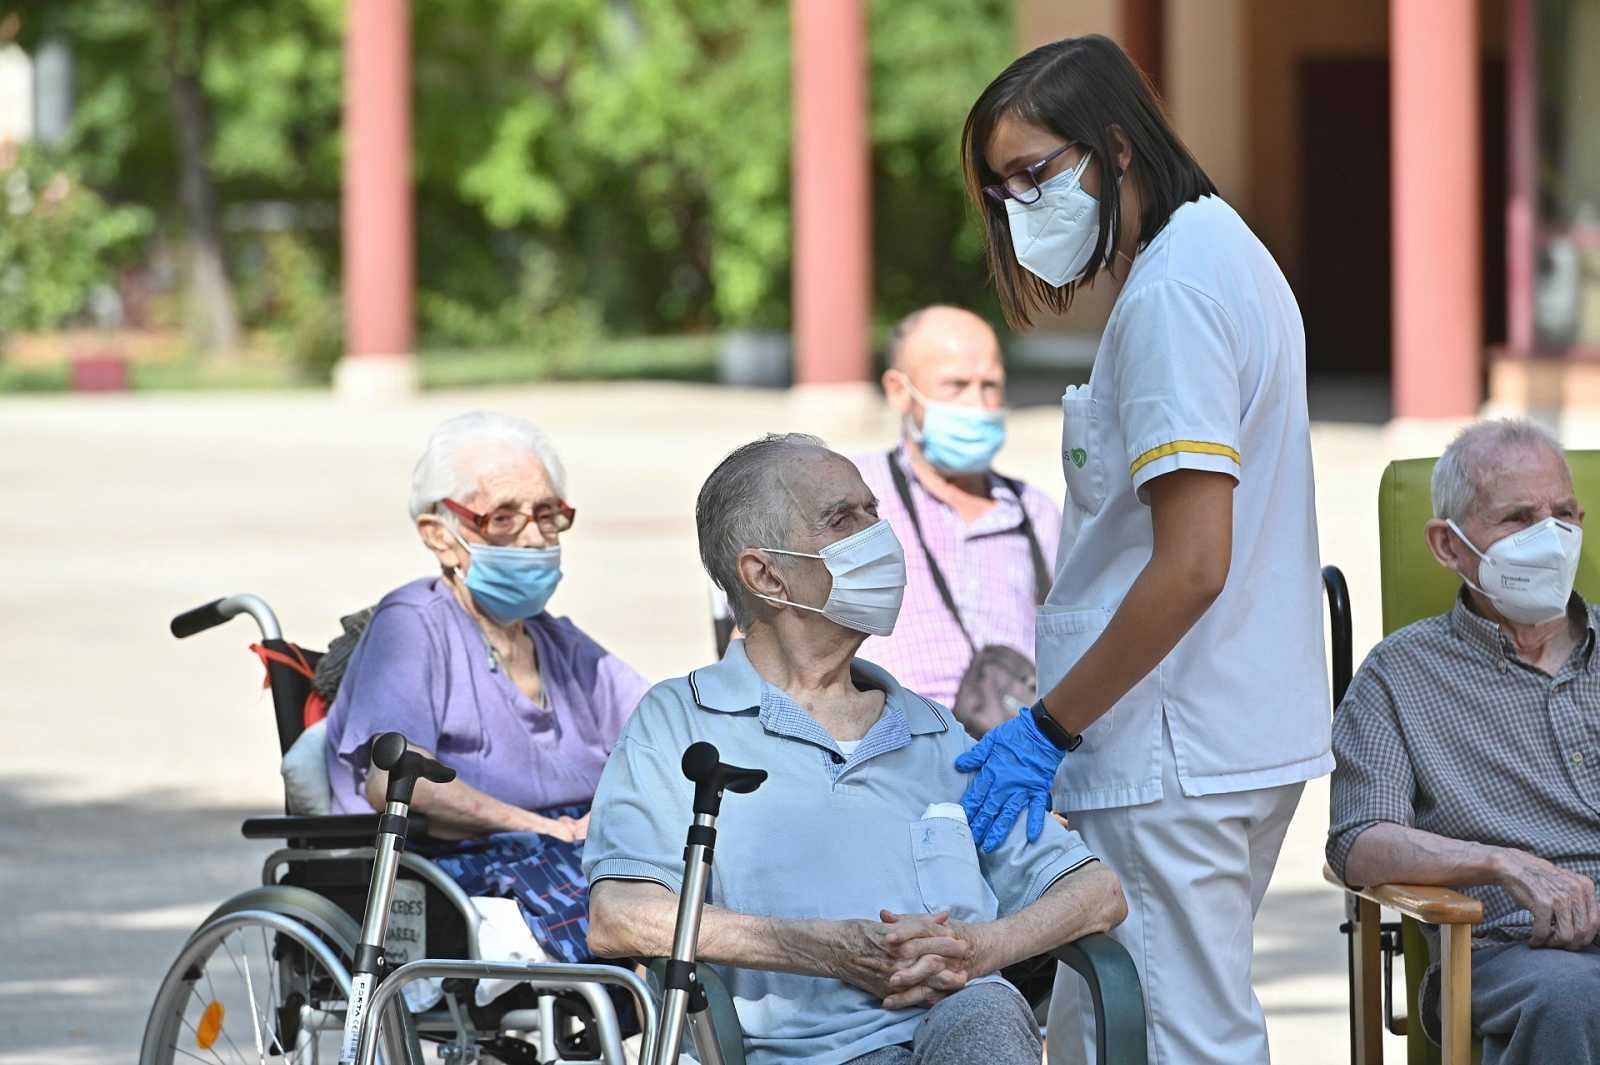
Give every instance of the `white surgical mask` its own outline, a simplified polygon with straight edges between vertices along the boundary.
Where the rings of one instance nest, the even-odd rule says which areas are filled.
[[[1512,622],[1531,625],[1550,621],[1564,615],[1571,595],[1582,544],[1582,528],[1550,517],[1495,542],[1485,551],[1479,551],[1451,520],[1446,524],[1480,560],[1477,584],[1467,579],[1466,583],[1485,596],[1499,613]]]
[[[1040,197],[1029,205],[1008,197],[1005,202],[1014,253],[1020,265],[1050,285],[1058,287],[1077,281],[1087,271],[1099,233],[1099,201],[1082,188],[1081,177],[1091,158],[1087,151],[1076,167],[1058,174],[1039,185]]]
[[[768,601],[818,613],[842,626],[871,635],[887,636],[892,633],[901,608],[906,582],[906,572],[904,552],[891,526],[883,520],[823,548],[816,554],[771,548],[762,548],[772,553],[823,560],[832,578],[832,587],[825,603],[821,608],[766,596],[757,596]]]

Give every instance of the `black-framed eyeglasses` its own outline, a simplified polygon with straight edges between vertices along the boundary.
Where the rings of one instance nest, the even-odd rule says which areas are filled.
[[[1075,145],[1069,141],[1036,162],[1003,178],[1001,182],[983,186],[983,191],[997,203],[1002,205],[1008,197],[1024,204],[1036,203],[1041,194],[1038,174],[1048,165]]]

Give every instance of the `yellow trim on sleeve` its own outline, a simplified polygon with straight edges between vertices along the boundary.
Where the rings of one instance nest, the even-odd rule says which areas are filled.
[[[1191,440],[1178,440],[1149,449],[1130,464],[1130,476],[1136,476],[1139,470],[1149,463],[1165,457],[1181,453],[1193,453],[1222,456],[1228,458],[1237,464],[1241,464],[1240,454],[1236,449],[1220,443]]]

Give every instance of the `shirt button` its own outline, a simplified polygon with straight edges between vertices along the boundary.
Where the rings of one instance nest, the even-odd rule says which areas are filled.
[[[1572,765],[1579,766],[1583,765],[1585,758],[1583,752],[1574,752],[1571,756]]]
[[[1503,658],[1497,662],[1497,668],[1499,672],[1503,673],[1507,672],[1509,665],[1507,661]]]

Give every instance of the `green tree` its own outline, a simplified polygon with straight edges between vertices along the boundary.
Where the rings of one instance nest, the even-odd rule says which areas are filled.
[[[420,308],[425,343],[571,342],[598,327],[625,332],[748,326],[783,328],[789,321],[789,4],[803,0],[412,0],[414,130]],[[79,172],[111,200],[148,204],[166,232],[181,228],[180,154],[157,15],[173,6],[204,21],[190,67],[209,121],[203,156],[222,220],[240,202],[282,202],[322,277],[337,278],[342,0],[177,0],[132,4],[117,0],[53,0],[30,8],[29,32],[64,34],[78,59],[79,104],[70,150]],[[869,0],[876,305],[886,319],[929,300],[986,301],[977,232],[963,202],[957,148],[965,110],[1014,49],[1011,0]],[[222,232],[235,277],[268,293],[247,293],[239,305],[249,322],[313,305],[315,287],[271,278],[272,270],[309,260],[229,227]],[[308,318],[320,337],[328,319],[320,312]]]
[[[0,151],[0,277],[0,338],[12,331],[55,329],[66,323],[86,305],[94,288],[108,280],[112,269],[124,260],[149,229],[149,212],[132,205],[110,206],[79,180],[70,162],[31,147]]]

